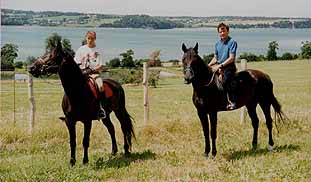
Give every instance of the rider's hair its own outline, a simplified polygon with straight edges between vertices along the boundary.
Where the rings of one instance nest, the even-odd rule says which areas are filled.
[[[217,27],[217,31],[219,32],[219,29],[223,27],[225,27],[228,32],[229,30],[229,26],[224,23],[220,23]]]
[[[94,36],[95,40],[96,38],[96,32],[94,31],[89,31],[86,33],[86,37],[89,35]]]

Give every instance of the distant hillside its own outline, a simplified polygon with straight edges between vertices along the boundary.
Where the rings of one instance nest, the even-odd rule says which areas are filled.
[[[153,17],[146,15],[130,15],[122,17],[120,20],[116,20],[115,22],[107,24],[103,24],[99,26],[102,27],[107,27],[126,28],[143,28],[162,29],[166,29],[179,28],[184,27],[184,24],[180,23],[177,23],[173,21],[168,20],[164,18],[157,17]]]
[[[44,11],[40,12],[6,9],[1,9],[1,25],[28,25],[51,26],[61,26],[84,27],[107,27],[130,28],[140,28],[163,29],[179,28],[184,27],[190,28],[203,27],[216,27],[220,22],[224,22],[228,24],[233,28],[271,28],[269,27],[278,28],[311,28],[311,18],[269,17],[255,17],[233,16],[222,16],[200,17],[191,17],[187,16],[179,17],[165,17],[142,15],[114,15],[94,13],[63,12],[55,11]]]

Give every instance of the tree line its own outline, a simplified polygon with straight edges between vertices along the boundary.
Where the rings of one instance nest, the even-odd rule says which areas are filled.
[[[145,28],[160,29],[164,29],[181,28],[185,26],[181,23],[177,23],[163,18],[152,17],[147,15],[128,15],[123,17],[119,20],[115,21],[112,23],[107,23],[99,25],[99,27],[105,27],[124,28]]]

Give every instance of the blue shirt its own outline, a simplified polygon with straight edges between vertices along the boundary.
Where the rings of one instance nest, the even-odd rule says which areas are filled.
[[[218,60],[216,61],[220,64],[222,63],[229,58],[229,55],[232,54],[236,55],[237,46],[237,42],[230,37],[228,37],[228,39],[224,42],[220,39],[216,42],[215,47],[215,55],[217,55]]]

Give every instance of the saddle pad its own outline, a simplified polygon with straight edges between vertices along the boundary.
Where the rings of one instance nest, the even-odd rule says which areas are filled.
[[[99,94],[91,78],[90,80],[89,78],[88,83],[90,88],[92,92],[96,99],[99,99]]]
[[[104,82],[103,85],[106,98],[112,97],[113,96],[113,92],[109,85],[108,84]]]

